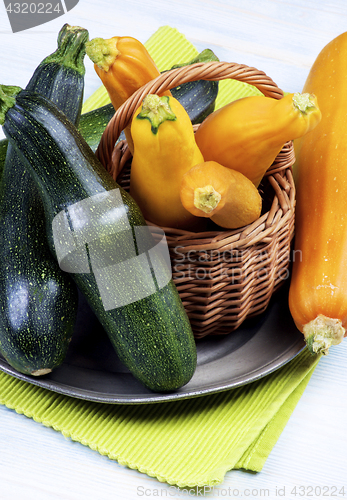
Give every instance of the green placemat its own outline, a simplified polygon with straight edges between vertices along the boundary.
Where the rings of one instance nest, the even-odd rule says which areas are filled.
[[[320,357],[312,356],[306,349],[282,368],[257,381],[242,387],[212,395],[172,402],[138,405],[115,405],[90,402],[61,395],[16,379],[4,373],[0,373],[0,403],[44,425],[48,426],[112,459],[164,482],[181,487],[213,486],[221,483],[227,471],[237,468],[260,471],[302,394]]]
[[[145,44],[148,51],[156,63],[160,71],[169,70],[173,65],[188,62],[198,55],[198,50],[189,42],[185,36],[176,29],[169,26],[163,26],[156,31]],[[216,109],[238,98],[253,95],[260,95],[261,93],[253,86],[246,83],[233,80],[222,80],[219,84],[219,90],[216,102]],[[102,84],[84,103],[82,112],[87,112],[110,102],[106,89]],[[227,61],[231,63],[237,61]],[[219,53],[216,53],[217,58]]]
[[[260,471],[302,394],[319,359],[310,355],[306,349],[282,368],[264,378],[240,388],[202,397],[173,402],[142,405],[113,405],[90,402],[72,398],[49,391],[14,378],[4,373],[0,373],[0,403],[44,425],[48,426],[120,463],[173,485],[184,487],[213,486],[221,483],[226,472],[235,468]],[[161,70],[167,69],[177,63],[189,61],[197,54],[197,50],[174,28],[162,27],[147,41],[147,47]],[[229,80],[221,83],[218,104],[258,92],[253,86]],[[84,111],[105,104],[109,98],[102,87],[85,102]]]

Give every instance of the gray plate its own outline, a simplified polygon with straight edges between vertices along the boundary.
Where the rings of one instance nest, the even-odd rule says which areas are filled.
[[[198,362],[196,372],[189,383],[177,391],[169,393],[153,393],[135,379],[118,359],[105,333],[83,300],[80,306],[74,335],[64,363],[50,374],[38,378],[21,374],[8,365],[0,355],[0,370],[20,379],[55,392],[82,399],[106,403],[129,404],[151,403],[176,400],[200,396],[226,390],[250,383],[276,370],[294,358],[305,346],[302,334],[297,330],[288,311],[287,300],[288,291],[286,286],[274,295],[266,312],[244,323],[239,329],[226,335],[206,337],[197,341]]]

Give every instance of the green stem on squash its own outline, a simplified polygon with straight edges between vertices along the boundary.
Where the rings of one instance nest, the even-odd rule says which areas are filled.
[[[330,318],[320,314],[313,320],[304,326],[303,332],[308,349],[313,354],[328,354],[329,348],[333,345],[339,344],[345,336],[346,331],[342,324],[341,320]]]
[[[160,97],[155,94],[148,94],[143,101],[142,108],[136,119],[148,119],[151,124],[151,129],[153,134],[157,134],[160,125],[166,121],[175,121],[177,117],[176,116],[171,109],[169,102],[169,96],[164,96]]]

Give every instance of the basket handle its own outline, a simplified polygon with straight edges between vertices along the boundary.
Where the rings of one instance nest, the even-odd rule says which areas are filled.
[[[96,154],[107,170],[111,163],[114,146],[120,134],[130,123],[135,112],[147,94],[161,93],[182,84],[202,79],[202,80],[217,81],[227,79],[232,79],[253,85],[266,96],[278,99],[283,98],[283,91],[263,72],[249,66],[235,63],[214,61],[206,63],[202,62],[170,70],[163,73],[143,86],[139,89],[119,107],[109,122],[101,138]]]

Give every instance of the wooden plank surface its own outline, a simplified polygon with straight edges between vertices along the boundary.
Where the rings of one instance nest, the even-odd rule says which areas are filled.
[[[347,29],[347,3],[343,0],[327,2],[320,0],[245,0],[241,2],[236,0],[152,0],[100,1],[80,0],[77,6],[64,16],[36,28],[12,34],[4,6],[0,4],[0,42],[1,50],[0,83],[25,86],[37,64],[49,53],[55,50],[57,33],[64,22],[83,26],[89,30],[91,38],[98,36],[131,35],[145,42],[160,26],[169,25],[178,29],[199,49],[210,47],[223,60],[243,63],[264,70],[285,91],[301,91],[310,67],[321,48],[333,38]],[[304,394],[261,472],[256,474],[239,471],[229,471],[224,483],[213,491],[200,491],[199,495],[208,498],[251,498],[256,500],[264,498],[345,498],[347,494],[347,345],[345,340],[341,345],[331,350],[329,356],[321,360]],[[60,434],[0,405],[0,500],[24,499],[29,500],[131,500],[143,497],[191,498],[190,494],[184,494],[138,472],[125,468],[79,443],[73,442]],[[90,62],[86,61],[86,98],[100,85]]]

